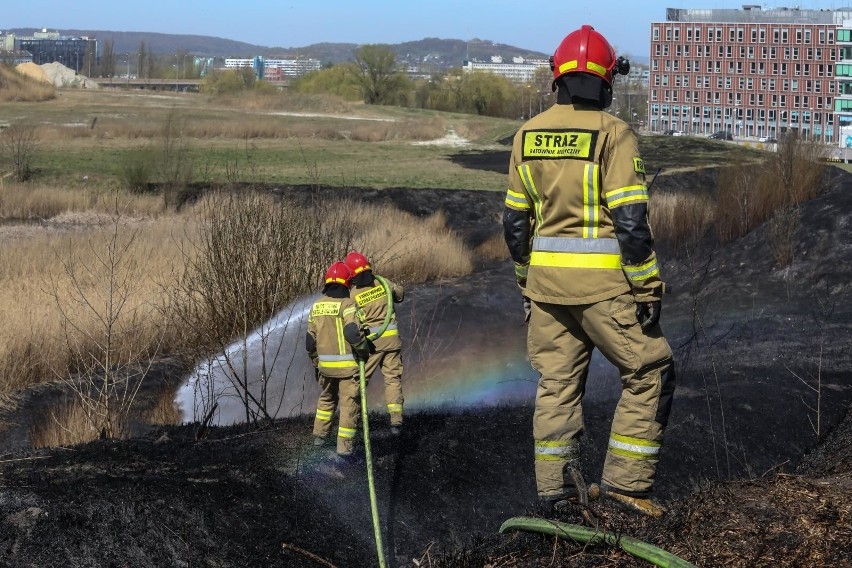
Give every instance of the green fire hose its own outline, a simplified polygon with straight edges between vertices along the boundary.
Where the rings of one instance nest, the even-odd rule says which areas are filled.
[[[695,566],[679,557],[651,544],[630,537],[617,535],[613,533],[603,532],[579,525],[557,522],[541,518],[527,517],[514,517],[505,521],[498,530],[501,534],[510,531],[520,531],[534,532],[563,538],[567,537],[579,542],[594,544],[599,544],[603,543],[620,548],[626,552],[636,557],[647,561],[661,568],[695,568]]]
[[[384,556],[375,487],[369,433],[369,425],[366,392],[365,361],[359,361],[361,409],[363,426],[363,434],[365,453],[373,527],[376,544],[379,567],[386,568]],[[386,280],[380,276],[374,275],[385,290],[387,297],[387,311],[382,326],[374,333],[372,333],[366,338],[371,341],[379,337],[385,332],[393,314],[393,299],[392,292]]]

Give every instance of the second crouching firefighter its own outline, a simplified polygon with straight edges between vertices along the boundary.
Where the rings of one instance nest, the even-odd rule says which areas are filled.
[[[380,365],[385,384],[385,397],[390,418],[391,431],[395,434],[400,434],[403,422],[403,402],[402,381],[403,365],[401,356],[402,342],[398,332],[398,327],[392,304],[402,302],[404,298],[404,288],[383,277],[388,286],[388,290],[376,279],[369,261],[363,254],[353,251],[346,256],[345,263],[353,274],[350,295],[364,315],[365,321],[371,333],[379,331],[386,317],[389,307],[392,311],[389,323],[383,334],[372,341],[375,350],[370,356],[365,367],[365,376],[368,380]],[[388,291],[391,295],[392,303],[388,305]]]
[[[318,399],[313,431],[316,445],[321,445],[331,432],[334,415],[338,408],[340,413],[337,437],[337,455],[347,458],[353,455],[360,411],[360,382],[358,361],[367,361],[371,349],[363,329],[363,315],[349,296],[351,273],[344,262],[335,262],[327,270],[324,281],[323,294],[313,305],[310,312],[306,337],[306,349],[317,369],[317,380],[322,390]]]

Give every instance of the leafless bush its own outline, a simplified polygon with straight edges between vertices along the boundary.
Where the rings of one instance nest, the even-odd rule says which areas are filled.
[[[2,130],[0,134],[0,155],[11,168],[12,174],[15,180],[21,182],[29,180],[33,173],[33,161],[37,151],[38,141],[33,124],[15,123]]]
[[[796,237],[796,232],[800,224],[800,214],[798,206],[790,204],[777,209],[767,223],[767,244],[774,259],[780,268],[787,267],[793,262]]]
[[[795,233],[799,225],[799,204],[817,196],[824,190],[824,166],[822,159],[826,153],[826,148],[815,142],[802,140],[793,130],[778,145],[778,149],[760,167],[753,164],[738,164],[725,170],[719,178],[716,202],[717,224],[720,239],[725,242],[744,235],[762,223],[768,222],[766,237],[771,253],[780,267],[788,266],[793,260]]]
[[[166,207],[178,206],[182,200],[181,191],[186,188],[192,179],[192,162],[189,156],[187,142],[183,131],[184,125],[177,112],[173,108],[167,115],[162,128],[159,150],[156,157],[156,163],[160,180],[163,188],[163,196]]]
[[[138,194],[148,192],[151,186],[156,168],[155,157],[152,151],[146,148],[143,148],[124,154],[121,166],[120,177],[125,188],[132,193]]]
[[[251,192],[241,194],[222,194],[209,197],[200,208],[200,233],[184,253],[184,272],[172,290],[177,317],[194,335],[198,352],[193,354],[198,361],[224,352],[224,369],[243,405],[247,422],[255,422],[275,414],[269,408],[275,401],[267,400],[266,381],[276,363],[275,359],[261,362],[261,377],[248,377],[245,356],[240,360],[232,357],[226,348],[235,340],[241,342],[246,353],[250,336],[254,331],[261,344],[261,354],[266,354],[271,330],[264,324],[294,299],[317,289],[327,265],[345,255],[351,243],[351,231],[343,214],[319,202],[307,209],[276,201],[267,196]],[[208,407],[216,402],[210,399],[203,401]]]
[[[57,256],[63,272],[51,284],[50,293],[59,312],[65,347],[69,353],[74,374],[69,376],[65,368],[56,369],[56,374],[76,395],[87,422],[93,431],[106,438],[121,437],[127,433],[127,420],[138,391],[150,368],[150,363],[159,351],[159,340],[153,344],[137,341],[143,329],[149,325],[148,319],[153,311],[152,305],[138,300],[147,271],[146,256],[137,246],[138,229],[127,229],[121,206],[116,203],[109,220],[108,231],[103,239],[89,239],[89,255],[85,257],[72,248]]]
[[[758,184],[765,183],[764,168],[750,164],[741,164],[723,169],[719,175],[716,199],[716,226],[719,238],[723,242],[727,242],[746,234],[765,220],[767,204]]]

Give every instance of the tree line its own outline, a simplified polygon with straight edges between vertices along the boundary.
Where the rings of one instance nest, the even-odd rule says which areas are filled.
[[[516,119],[528,118],[552,106],[556,97],[551,88],[552,74],[548,67],[539,67],[528,83],[516,83],[505,77],[484,71],[465,72],[462,68],[453,68],[446,72],[433,74],[427,78],[410,78],[397,60],[393,51],[387,45],[369,44],[356,49],[352,62],[330,65],[295,80],[289,87],[296,92],[318,94],[333,94],[352,101],[361,100],[368,104],[393,105]],[[645,118],[647,102],[646,90],[640,85],[621,81],[615,86],[616,94],[611,112],[628,122],[637,122]]]

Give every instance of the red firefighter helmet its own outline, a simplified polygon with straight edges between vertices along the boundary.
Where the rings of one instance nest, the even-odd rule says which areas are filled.
[[[573,31],[562,40],[551,59],[551,69],[553,73],[554,82],[560,77],[568,73],[588,73],[602,78],[611,87],[613,82],[613,69],[616,65],[616,55],[614,49],[605,38],[590,25],[583,25],[580,29]]]
[[[357,275],[366,270],[371,270],[371,266],[367,258],[362,254],[353,250],[352,252],[348,253],[345,259],[346,266],[352,271],[353,276]]]
[[[341,284],[349,287],[352,274],[350,270],[344,262],[338,261],[330,265],[326,273],[324,280],[325,284],[333,284],[331,283]]]

